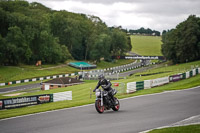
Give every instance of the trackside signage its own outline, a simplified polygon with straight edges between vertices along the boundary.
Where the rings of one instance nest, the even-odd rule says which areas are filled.
[[[143,59],[154,60],[158,60],[159,58],[157,56],[153,57],[148,57],[150,56],[144,57],[137,56],[139,57],[137,57],[125,56],[125,59],[133,59],[138,60],[136,59],[140,60]]]
[[[130,59],[139,60],[143,59],[150,60],[164,60],[164,57],[162,56],[112,56],[112,59]]]
[[[33,105],[40,104],[44,103],[51,102],[51,96],[50,94],[46,94],[44,95],[33,96],[21,97],[8,99],[4,99],[0,101],[0,109],[8,109],[21,107]]]
[[[38,104],[37,103],[37,97],[35,96],[33,97],[25,97],[19,98],[7,99],[3,100],[3,104],[5,109],[13,108],[25,106]]]
[[[173,75],[171,76],[170,77],[170,82],[174,82],[178,81],[182,79],[182,75]]]
[[[151,85],[152,87],[157,86],[158,86],[169,83],[169,77],[165,77],[161,78],[153,79]]]

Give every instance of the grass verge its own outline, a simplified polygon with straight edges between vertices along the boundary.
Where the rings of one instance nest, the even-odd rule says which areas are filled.
[[[176,127],[173,127],[160,129],[156,129],[149,132],[147,133],[200,133],[200,124],[195,125],[183,126]]]

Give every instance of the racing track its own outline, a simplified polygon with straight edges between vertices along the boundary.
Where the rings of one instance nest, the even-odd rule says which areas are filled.
[[[108,111],[102,114],[98,114],[95,109],[94,105],[90,105],[55,111],[37,114],[14,118],[2,120],[0,120],[0,132],[3,133],[103,133],[138,133],[138,132],[154,128],[168,125],[196,115],[200,115],[200,86],[192,89],[170,92],[166,92],[157,94],[142,96],[120,100],[121,104],[121,108],[119,112]]]

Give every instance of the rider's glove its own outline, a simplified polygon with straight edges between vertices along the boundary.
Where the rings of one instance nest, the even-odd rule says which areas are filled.
[[[92,91],[95,92],[97,90],[95,89]]]

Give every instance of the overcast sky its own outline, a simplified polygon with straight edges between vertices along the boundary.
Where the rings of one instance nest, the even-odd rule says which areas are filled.
[[[149,28],[153,30],[157,30],[161,32],[164,30],[175,28],[177,24],[187,19],[189,15],[193,14],[200,17],[200,0],[26,0],[30,2],[35,1],[41,3],[46,6],[54,10],[64,10],[77,13],[83,13],[88,15],[92,15],[100,17],[108,26],[121,26],[128,29],[139,29],[140,27]]]

